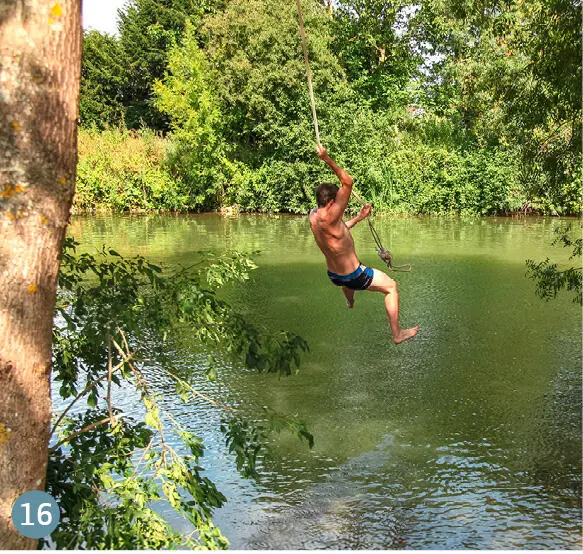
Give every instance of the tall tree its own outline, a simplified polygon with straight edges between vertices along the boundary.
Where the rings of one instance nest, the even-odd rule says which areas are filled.
[[[208,9],[206,3],[200,3],[195,0],[130,0],[124,10],[119,11],[120,43],[126,59],[128,76],[124,93],[124,103],[126,107],[126,123],[129,128],[145,126],[158,130],[166,131],[169,127],[169,121],[166,115],[161,113],[154,105],[152,86],[155,81],[163,78],[167,64],[167,56],[169,48],[178,42],[184,31],[186,19],[190,19],[194,22],[200,19]]]
[[[409,46],[406,31],[408,14],[412,11],[404,0],[342,0],[336,3],[333,20],[333,48],[346,70],[348,78],[353,86],[364,99],[369,100],[373,108],[392,109],[399,108],[415,100],[406,88],[416,67],[420,60]]]
[[[211,68],[216,73],[215,86],[226,116],[227,138],[231,142],[262,147],[266,151],[278,149],[291,152],[301,144],[304,128],[299,125],[304,119],[309,136],[311,126],[306,116],[310,117],[304,64],[301,47],[297,10],[294,2],[280,3],[275,0],[231,0],[224,10],[207,19],[201,33],[206,39],[206,52]],[[330,49],[329,19],[321,7],[304,1],[303,12],[308,39],[309,57],[316,95],[325,100],[318,105],[324,111],[340,90],[346,92],[344,72]]]
[[[207,209],[215,207],[223,184],[222,168],[227,146],[222,138],[222,123],[223,117],[213,87],[214,75],[208,70],[208,63],[203,52],[198,45],[192,24],[188,24],[181,45],[172,47],[169,52],[168,59],[169,72],[164,82],[157,81],[154,85],[154,91],[156,95],[156,107],[171,117],[172,138],[175,146],[168,154],[169,167],[176,178],[185,183],[190,193],[194,206],[200,206]]]
[[[428,93],[436,99],[442,112],[450,115],[458,113],[465,130],[479,146],[491,145],[514,149],[524,161],[523,185],[538,208],[561,213],[572,213],[580,210],[578,174],[580,165],[581,127],[581,43],[580,36],[581,0],[526,0],[519,2],[500,0],[487,3],[482,0],[426,0],[414,20],[417,41],[425,47],[427,54],[438,52],[440,61],[434,65],[432,75],[435,84]]]
[[[128,77],[124,60],[123,52],[116,37],[93,30],[84,33],[82,54],[81,75],[80,104],[79,108],[81,125],[85,127],[95,127],[100,129],[123,122],[124,116],[123,93]]]
[[[80,0],[11,0],[3,3],[0,21],[0,80],[3,89],[0,98],[0,160],[0,273],[2,280],[0,291],[0,546],[10,549],[35,548],[37,541],[27,539],[18,533],[11,523],[11,506],[20,494],[33,489],[44,489],[47,463],[50,414],[50,381],[52,328],[61,247],[66,231],[73,194],[77,159],[76,142],[81,39]]]

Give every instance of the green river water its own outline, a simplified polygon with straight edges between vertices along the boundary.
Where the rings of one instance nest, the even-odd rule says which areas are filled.
[[[173,399],[171,382],[154,383],[172,413],[197,431],[208,447],[202,462],[208,476],[228,498],[226,506],[216,512],[215,521],[237,549],[581,549],[581,309],[566,296],[547,303],[535,296],[533,282],[525,278],[525,259],[568,261],[566,249],[550,246],[560,220],[540,218],[376,218],[375,225],[384,243],[393,251],[395,263],[413,263],[413,272],[393,274],[399,285],[402,326],[421,325],[419,335],[405,345],[393,346],[380,293],[358,292],[354,310],[347,310],[341,291],[328,281],[322,256],[312,238],[306,217],[202,214],[190,216],[74,217],[69,230],[89,252],[105,244],[125,255],[139,254],[168,266],[194,263],[204,249],[219,253],[232,249],[261,252],[252,256],[259,267],[249,281],[230,286],[221,294],[252,322],[270,329],[287,329],[304,337],[310,344],[297,376],[258,375],[228,363],[219,369],[219,381],[206,384],[197,350],[177,363],[197,386],[240,407],[250,419],[261,419],[263,405],[304,419],[316,439],[313,449],[285,432],[271,437],[260,460],[258,481],[240,477],[217,426],[220,414],[207,405],[186,406]],[[363,263],[382,268],[366,223],[353,228],[357,250]],[[172,521],[184,533],[191,530],[184,521]],[[132,397],[121,399],[131,411]]]

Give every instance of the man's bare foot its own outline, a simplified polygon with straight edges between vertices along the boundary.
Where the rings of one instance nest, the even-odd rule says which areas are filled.
[[[346,304],[348,308],[352,309],[354,306],[354,299],[348,300],[350,299],[346,299]]]
[[[393,338],[395,344],[399,344],[410,339],[416,335],[419,329],[419,325],[415,327],[407,330],[401,330],[397,336]]]

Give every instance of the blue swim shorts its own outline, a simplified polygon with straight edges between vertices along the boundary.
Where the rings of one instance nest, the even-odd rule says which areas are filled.
[[[355,271],[347,275],[339,275],[328,270],[327,274],[332,282],[338,286],[344,286],[350,289],[357,290],[366,290],[372,282],[373,278],[373,269],[361,264]]]

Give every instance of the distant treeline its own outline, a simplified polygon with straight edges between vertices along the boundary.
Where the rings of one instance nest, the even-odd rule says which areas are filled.
[[[581,3],[573,0],[524,0],[520,2],[429,0],[409,4],[400,0],[303,1],[303,8],[322,139],[330,154],[355,177],[358,191],[379,210],[413,213],[465,213],[483,215],[534,211],[562,215],[581,213]],[[314,205],[313,191],[318,180],[331,180],[330,173],[315,155],[313,131],[295,3],[272,0],[131,0],[119,14],[119,37],[89,31],[84,34],[80,111],[81,127],[76,209],[201,211],[235,205],[242,211],[303,212]]]

